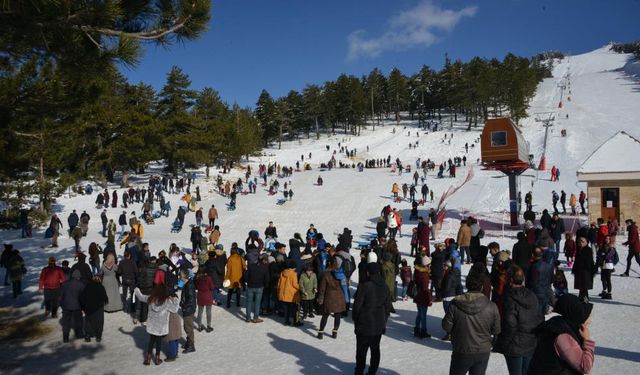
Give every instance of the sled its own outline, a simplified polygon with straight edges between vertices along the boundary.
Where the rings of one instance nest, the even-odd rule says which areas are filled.
[[[211,225],[207,225],[207,227],[205,229],[205,233],[209,233],[212,232],[213,229]]]
[[[286,201],[286,199],[282,198],[278,199],[278,200],[276,204],[279,205],[283,205]]]
[[[369,247],[370,243],[365,241],[358,241],[357,244],[358,248],[365,248]]]
[[[241,195],[248,195],[249,193],[250,192],[246,190],[242,190],[244,191],[241,191]]]
[[[236,207],[235,205],[227,204],[227,210],[232,211],[233,211],[237,208]]]
[[[398,197],[395,197],[394,202],[398,203],[402,202],[402,198]]]

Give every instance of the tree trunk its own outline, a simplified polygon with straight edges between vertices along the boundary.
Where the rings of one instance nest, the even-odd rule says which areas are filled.
[[[281,149],[282,135],[283,128],[282,123],[280,123],[279,128],[278,146],[278,149]]]
[[[320,136],[319,129],[318,118],[316,115],[315,120],[315,127],[316,135],[316,139],[319,140]]]

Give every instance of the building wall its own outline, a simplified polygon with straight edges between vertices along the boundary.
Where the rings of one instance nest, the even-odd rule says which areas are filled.
[[[636,220],[640,220],[640,180],[618,180],[616,181],[589,181],[587,191],[589,222],[595,222],[597,218],[602,217],[601,206],[602,205],[601,198],[601,188],[620,188],[620,210],[620,223],[629,218]]]

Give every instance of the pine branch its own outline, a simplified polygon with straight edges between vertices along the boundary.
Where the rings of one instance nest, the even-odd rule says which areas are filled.
[[[126,37],[143,40],[156,40],[182,29],[191,19],[191,15],[189,15],[181,22],[169,28],[162,28],[149,31],[139,32],[128,32],[104,28],[98,28],[86,26],[74,26],[74,28],[78,28],[87,34],[95,44],[101,47],[95,40],[89,36],[88,32],[96,32],[104,35],[118,37]]]

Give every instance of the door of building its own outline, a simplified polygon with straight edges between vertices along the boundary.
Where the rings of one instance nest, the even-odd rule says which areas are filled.
[[[605,221],[615,219],[619,222],[619,188],[602,188],[601,191],[602,198],[601,201],[601,207],[602,217]]]

